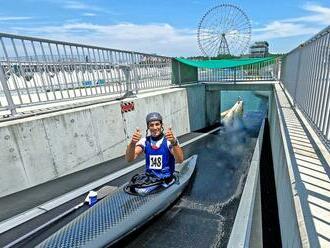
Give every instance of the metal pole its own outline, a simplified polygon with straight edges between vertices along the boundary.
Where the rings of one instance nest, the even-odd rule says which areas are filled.
[[[301,64],[301,57],[302,51],[300,48],[298,51],[298,63],[297,61],[298,66],[295,79],[295,86],[293,98],[293,107],[296,107],[296,98],[297,98],[296,94],[297,88],[299,81],[300,70]]]
[[[4,91],[5,96],[8,103],[8,108],[13,116],[17,114],[16,107],[16,106],[13,101],[8,85],[3,66],[1,66],[0,69],[0,80],[2,87]]]
[[[179,75],[179,85],[181,85],[181,62],[178,61],[179,67],[178,65],[179,71],[178,69]]]
[[[277,78],[274,79],[279,80],[281,79],[281,71],[282,67],[281,69],[282,65],[282,58],[278,58],[277,61],[277,74],[276,72]]]
[[[130,73],[130,67],[128,66],[124,66],[122,69],[124,73],[126,80],[126,85],[127,93],[131,93],[132,91],[132,87]]]
[[[126,65],[122,65],[118,68],[121,69],[123,71],[126,81],[126,92],[121,98],[129,97],[133,95],[134,95],[132,89],[130,74],[130,70],[131,70],[130,66]]]
[[[135,61],[136,55],[132,52],[131,55],[132,65],[134,80],[135,88],[135,92],[137,95],[138,91],[138,74],[136,66],[137,60],[135,64]]]
[[[236,85],[236,74],[237,70],[235,66],[234,68],[234,82]]]
[[[18,65],[20,69],[19,72],[20,70],[20,75],[22,75],[25,88],[26,88],[26,90],[30,103],[32,102],[31,94],[28,86],[25,73],[25,69],[23,63],[25,62],[21,63],[21,60],[19,56],[18,55],[17,49],[15,43],[13,39],[11,39],[12,45],[14,49],[15,54]]]

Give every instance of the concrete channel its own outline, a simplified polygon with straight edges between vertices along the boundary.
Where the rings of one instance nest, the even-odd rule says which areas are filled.
[[[53,215],[81,201],[80,192],[67,198],[68,202],[63,198],[61,204],[45,207],[39,206],[79,187],[88,180],[100,178],[101,173],[96,173],[78,183],[74,180],[61,190],[45,193],[38,199],[37,189],[44,187],[49,183],[58,184],[76,174],[83,178],[82,173],[97,168],[105,173],[113,173],[126,166],[120,160],[130,135],[137,126],[144,127],[144,115],[152,110],[163,112],[166,125],[171,126],[184,142],[196,137],[196,131],[216,123],[220,110],[211,106],[220,106],[219,90],[234,89],[220,84],[192,84],[185,87],[168,89],[158,92],[142,94],[124,101],[133,101],[136,107],[134,112],[120,113],[120,100],[30,117],[23,119],[0,123],[0,136],[4,140],[0,144],[3,155],[0,160],[4,169],[1,178],[1,195],[0,202],[7,203],[7,210],[1,212],[0,230],[4,230],[9,218],[25,218],[28,209],[34,209],[38,212],[29,213],[38,217],[31,219],[29,223],[36,225],[45,220],[46,212]],[[260,163],[260,158],[264,156],[261,151],[264,138],[264,126],[267,126],[272,157],[269,171],[273,172],[275,189],[270,197],[274,199],[272,204],[277,203],[273,217],[278,234],[277,242],[284,247],[326,247],[329,242],[329,225],[320,224],[320,220],[329,220],[329,210],[324,205],[329,194],[329,153],[318,140],[308,122],[301,117],[299,110],[292,105],[279,82],[267,84],[249,83],[239,85],[235,90],[261,90],[271,92],[269,99],[268,123],[263,122],[259,133],[249,145],[251,157],[244,160],[249,162],[240,173],[246,177],[236,177],[235,186],[227,186],[235,191],[240,180],[247,181],[237,194],[242,196],[241,201],[236,201],[237,214],[231,214],[232,222],[226,223],[218,212],[218,220],[202,214],[205,218],[201,225],[210,228],[210,233],[220,233],[227,229],[226,234],[216,235],[217,239],[204,236],[212,247],[225,247],[228,241],[228,247],[261,247],[267,243],[268,235],[263,222],[267,217],[264,212],[263,185],[260,175]],[[302,170],[306,163],[302,164],[301,156],[307,156],[297,150],[299,145],[294,143],[298,136],[297,132],[301,132],[303,136],[309,144],[308,154],[319,167],[318,173],[303,177],[307,172]],[[200,211],[207,209],[201,202],[191,202],[188,194],[195,191],[193,185],[176,204],[158,219],[169,221],[185,206],[193,206]],[[28,204],[29,199],[22,200],[22,204],[16,209],[10,209],[11,200],[23,198],[24,193],[34,191],[33,201]],[[113,184],[119,184],[127,181],[131,174],[139,170],[142,163],[133,167],[131,173],[113,180]],[[135,242],[139,243],[144,235],[150,233],[149,227],[154,224],[159,229],[157,221],[141,231]],[[38,238],[41,238],[63,225],[81,212],[79,211]],[[200,151],[200,148],[186,148],[186,154]],[[321,191],[317,189],[313,180],[321,181]],[[16,226],[16,235],[23,235],[24,230]],[[106,161],[117,159],[112,169]],[[220,136],[210,135],[214,139],[220,139],[224,137],[220,130]],[[211,161],[216,164],[216,156],[212,156]],[[133,240],[127,240],[127,245],[134,244]],[[194,214],[181,215],[183,219]],[[189,247],[189,241],[181,247]],[[220,198],[222,202],[231,198]],[[184,238],[187,233],[179,233]],[[178,223],[173,226],[181,227]],[[36,149],[43,146],[43,150]]]

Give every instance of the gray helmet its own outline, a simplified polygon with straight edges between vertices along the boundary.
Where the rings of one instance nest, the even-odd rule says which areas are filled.
[[[162,124],[162,115],[161,117],[160,113],[156,112],[152,112],[150,113],[146,116],[146,120],[147,126],[149,122],[154,121],[160,121]]]

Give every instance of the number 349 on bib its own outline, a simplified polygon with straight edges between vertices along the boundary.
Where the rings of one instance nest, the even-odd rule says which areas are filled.
[[[162,155],[150,155],[149,168],[152,169],[162,169]]]

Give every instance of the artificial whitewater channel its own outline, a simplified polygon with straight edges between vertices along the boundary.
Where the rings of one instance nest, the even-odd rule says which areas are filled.
[[[193,154],[198,154],[196,173],[184,193],[174,205],[143,228],[116,245],[118,247],[226,247],[228,242],[243,188],[261,124],[267,109],[267,98],[256,95],[252,92],[224,92],[221,97],[224,104],[223,110],[228,106],[232,106],[239,96],[244,100],[245,110],[242,119],[236,119],[231,127],[221,127],[219,131],[189,145],[185,150],[185,156],[187,157]]]
[[[221,112],[233,106],[239,96],[244,102],[244,112],[242,118],[237,118],[230,127],[221,126],[219,131],[212,133],[197,141],[185,146],[184,151],[186,158],[194,154],[198,155],[196,170],[190,183],[180,198],[164,212],[114,246],[119,247],[226,247],[228,242],[245,182],[261,123],[267,112],[268,98],[249,91],[244,92],[224,91],[221,95]],[[47,229],[22,242],[14,247],[33,247],[89,208],[85,207],[79,210]],[[111,186],[119,186],[125,183],[136,173],[141,172],[142,168],[110,182]],[[179,141],[183,142],[201,133],[191,133],[183,136]],[[62,206],[54,211],[54,215],[61,213]],[[12,236],[19,235],[20,229],[13,234],[8,235],[8,239]],[[34,224],[39,226],[42,221],[42,217]],[[83,200],[79,198],[77,202]]]

